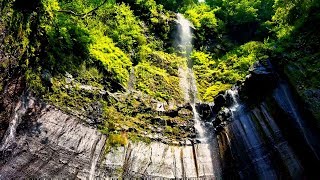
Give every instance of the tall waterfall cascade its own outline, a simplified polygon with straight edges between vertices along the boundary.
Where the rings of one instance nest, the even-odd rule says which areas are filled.
[[[207,141],[206,140],[205,133],[205,129],[201,123],[201,120],[199,115],[196,109],[197,97],[197,89],[196,82],[192,68],[192,59],[191,61],[190,56],[192,49],[192,31],[191,29],[193,25],[186,19],[184,18],[182,14],[177,14],[178,30],[179,37],[178,42],[178,46],[182,54],[187,60],[187,68],[180,68],[179,71],[181,81],[180,82],[181,89],[184,90],[185,97],[185,101],[190,103],[192,107],[193,114],[194,116],[193,117],[195,125],[194,126],[198,134],[198,139],[203,142]]]

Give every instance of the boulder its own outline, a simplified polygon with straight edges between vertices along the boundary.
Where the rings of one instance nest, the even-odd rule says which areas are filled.
[[[197,103],[196,106],[197,111],[200,117],[203,121],[209,121],[212,117],[214,115],[213,108],[210,106],[212,106],[211,104],[203,103]]]
[[[223,126],[227,123],[225,122],[231,121],[231,117],[232,115],[230,109],[226,108],[222,108],[218,113],[217,115],[212,122],[213,126],[215,130],[220,129],[222,128],[219,126]]]
[[[269,61],[268,60],[265,64],[259,61],[254,64],[250,69],[250,75],[247,76],[245,80],[242,84],[239,89],[239,92],[240,96],[249,101],[254,101],[252,102],[258,101],[263,98],[266,94],[271,93],[274,88],[276,87],[277,83],[277,79],[275,74]]]
[[[226,101],[227,103],[226,98],[226,96],[224,94],[220,93],[219,93],[214,100],[214,108],[217,112],[218,111],[224,106],[226,106]]]

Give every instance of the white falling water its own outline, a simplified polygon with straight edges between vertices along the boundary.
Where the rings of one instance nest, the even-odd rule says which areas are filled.
[[[310,140],[314,139],[314,138],[309,132],[311,131],[307,129],[305,123],[302,118],[300,114],[297,109],[298,109],[297,105],[293,102],[293,98],[294,99],[290,93],[289,94],[290,91],[287,85],[283,83],[281,83],[274,93],[274,96],[277,102],[288,112],[290,112],[290,114],[298,125],[299,129],[303,136],[306,142],[311,149],[318,160],[320,160],[320,155],[319,151],[316,150],[314,146],[311,142]],[[316,143],[316,140],[312,140],[315,141]]]
[[[185,97],[185,101],[191,103],[192,109],[194,116],[193,118],[195,123],[195,128],[198,133],[199,138],[202,142],[206,141],[205,134],[205,130],[202,125],[200,119],[199,115],[196,109],[195,105],[197,102],[197,90],[196,83],[193,71],[192,70],[192,63],[189,57],[191,53],[192,49],[192,34],[191,27],[193,27],[193,25],[186,19],[181,14],[177,14],[177,21],[179,25],[178,28],[179,37],[178,42],[179,42],[178,46],[180,50],[182,53],[182,55],[188,59],[188,68],[186,69],[181,68],[179,69],[180,79],[180,86],[182,90],[184,90]]]
[[[228,90],[227,92],[231,97],[233,101],[233,103],[231,107],[230,108],[231,112],[235,112],[235,111],[239,110],[240,103],[239,105],[237,94],[238,96],[238,90],[236,89],[232,90],[232,89]]]
[[[242,139],[244,140],[247,151],[250,153],[250,157],[255,169],[258,173],[259,179],[275,179],[276,174],[271,164],[270,157],[266,153],[263,145],[263,141],[259,135],[259,133],[254,123],[248,113],[244,112],[244,107],[239,102],[238,92],[236,88],[235,90],[228,90],[228,94],[231,96],[233,103],[230,109],[234,120],[233,122],[237,128]]]
[[[177,21],[180,26],[178,26],[179,40],[179,45],[181,50],[184,54],[184,56],[188,58],[192,50],[192,34],[191,27],[193,27],[193,26],[188,20],[184,18],[182,14],[178,13],[177,16]]]
[[[95,157],[93,157],[91,164],[89,175],[89,180],[94,180],[95,178],[95,172],[99,157],[97,154]]]
[[[195,105],[193,102],[192,106],[193,114],[194,114],[193,118],[195,123],[194,126],[196,130],[198,133],[199,138],[198,139],[202,142],[206,142],[205,131],[205,130],[202,125],[200,119],[199,115],[195,107]]]
[[[26,112],[29,106],[32,106],[34,102],[32,99],[27,99],[26,97],[22,97],[22,100],[18,102],[18,103],[15,108],[8,128],[2,142],[0,147],[0,151],[4,150],[11,146],[15,141],[16,131],[16,129],[20,122],[21,118]]]

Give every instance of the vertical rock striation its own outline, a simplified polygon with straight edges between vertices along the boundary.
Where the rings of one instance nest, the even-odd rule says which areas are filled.
[[[219,176],[219,162],[218,157],[213,158],[211,152],[216,150],[217,146],[213,144],[192,144],[190,141],[187,146],[172,146],[158,142],[152,142],[151,144],[139,143],[130,143],[125,147],[121,147],[113,149],[107,154],[105,152],[105,144],[107,137],[99,133],[96,129],[86,125],[78,119],[59,110],[51,106],[37,103],[37,100],[31,97],[23,96],[17,106],[16,110],[19,110],[19,120],[16,126],[15,140],[9,139],[5,136],[2,141],[9,142],[1,151],[0,169],[1,179],[38,178],[74,178],[85,179],[108,178],[137,178],[141,177],[150,178],[193,178],[202,177],[213,178]],[[34,103],[29,103],[23,102],[26,98]],[[15,121],[17,116],[12,116],[11,121]],[[7,131],[11,131],[12,126],[10,125]],[[216,162],[211,162],[214,158]]]

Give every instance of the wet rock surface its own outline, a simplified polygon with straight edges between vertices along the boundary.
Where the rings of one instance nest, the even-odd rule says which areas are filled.
[[[213,104],[197,103],[196,106],[197,111],[199,114],[200,118],[204,121],[210,121],[215,114],[214,113]]]
[[[274,71],[270,62],[268,61],[264,62],[260,62],[258,61],[249,69],[250,73],[246,78],[244,82],[239,86],[239,93],[242,99],[244,99],[249,102],[257,102],[263,99],[265,95],[270,94],[272,91],[277,85],[277,75]]]
[[[223,172],[223,177],[228,178],[235,179],[260,178],[258,179],[271,178],[286,178],[319,177],[315,166],[310,164],[320,164],[320,160],[319,156],[320,148],[319,144],[320,138],[317,128],[313,126],[307,120],[303,110],[291,91],[288,83],[282,79],[275,78],[275,74],[266,68],[258,68],[257,72],[248,77],[243,84],[228,91],[224,95],[220,95],[219,99],[226,99],[225,107],[221,107],[222,103],[218,103],[218,107],[212,109],[220,109],[212,122],[213,130],[218,138],[221,156],[221,160]],[[261,87],[251,87],[249,84],[256,81],[260,83]]]

